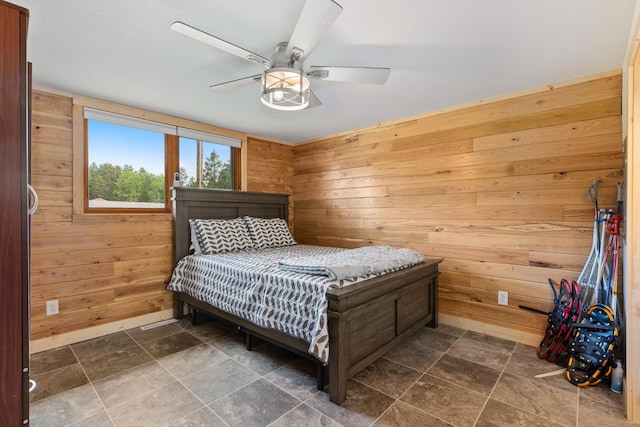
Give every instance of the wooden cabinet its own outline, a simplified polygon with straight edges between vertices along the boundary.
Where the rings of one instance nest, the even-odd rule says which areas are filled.
[[[0,202],[0,426],[28,425],[29,336],[29,229],[28,206],[29,199],[27,191],[29,180],[29,130],[28,99],[29,85],[26,46],[28,11],[0,0]]]

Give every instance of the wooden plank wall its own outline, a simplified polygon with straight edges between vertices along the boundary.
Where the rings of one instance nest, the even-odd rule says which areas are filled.
[[[294,155],[293,146],[266,140],[255,137],[247,137],[248,155],[247,174],[248,178],[247,191],[286,194],[290,195],[289,216],[289,221],[291,230],[293,233],[294,206],[295,204],[293,195]]]
[[[41,198],[39,208],[32,218],[31,251],[31,338],[34,340],[172,308],[172,298],[165,288],[172,266],[172,223],[170,214],[150,215],[95,216],[91,218],[74,217],[72,210],[72,98],[34,91],[32,106],[32,184]],[[45,315],[45,301],[58,298],[60,314],[52,316]]]
[[[634,37],[628,61],[628,66],[626,75],[627,89],[627,109],[626,126],[627,136],[625,143],[627,156],[626,161],[626,171],[625,228],[626,233],[623,237],[624,254],[626,271],[623,284],[625,292],[625,301],[624,305],[626,337],[625,343],[626,351],[625,380],[623,386],[627,418],[640,425],[640,364],[636,361],[640,360],[640,201],[640,28],[639,23],[636,19]],[[636,6],[636,13],[640,10]]]
[[[171,214],[105,215],[74,215],[72,209],[73,198],[72,115],[72,98],[34,90],[32,109],[32,184],[40,196],[40,206],[32,219],[31,252],[31,339],[36,340],[173,308],[172,297],[165,289],[173,267],[172,244],[173,227]],[[254,139],[248,142],[249,190],[256,191],[291,193],[293,174],[293,149],[289,146]],[[60,314],[52,316],[45,315],[45,301],[58,298]]]
[[[439,300],[439,312],[515,331],[512,338],[520,333],[540,335],[546,326],[546,317],[516,308],[521,304],[549,310],[552,294],[546,279],[577,278],[592,245],[593,209],[585,196],[594,179],[601,179],[600,204],[604,207],[615,206],[616,180],[622,180],[623,156],[621,150],[621,73],[617,71],[512,97],[359,130],[294,146],[295,239],[301,243],[351,247],[380,244],[410,247],[432,257],[442,257]],[[497,291],[508,291],[509,306],[497,305]]]

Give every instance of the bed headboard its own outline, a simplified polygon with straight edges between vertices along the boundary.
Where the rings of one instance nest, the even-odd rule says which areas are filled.
[[[289,195],[283,194],[261,193],[251,192],[241,192],[225,190],[199,189],[194,188],[174,187],[172,192],[174,227],[174,258],[175,262],[188,255],[190,243],[190,234],[189,219],[231,219],[244,216],[250,216],[264,218],[281,218],[288,220]]]

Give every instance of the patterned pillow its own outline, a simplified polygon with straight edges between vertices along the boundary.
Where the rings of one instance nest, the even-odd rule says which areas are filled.
[[[263,218],[257,218],[245,216],[244,219],[246,223],[255,248],[264,248],[286,246],[296,245],[297,244],[291,235],[287,223],[284,219],[278,218],[267,219]]]
[[[242,218],[241,218],[233,219],[197,219],[189,220],[190,224],[195,235],[194,248],[197,254],[198,247],[201,254],[212,254],[242,250],[254,247],[245,222]]]

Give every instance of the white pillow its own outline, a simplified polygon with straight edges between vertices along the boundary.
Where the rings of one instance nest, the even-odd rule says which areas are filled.
[[[196,233],[195,226],[193,222],[195,220],[189,220],[190,230],[190,239],[191,241],[189,249],[189,254],[202,254],[202,251],[200,247]]]
[[[241,218],[233,219],[194,219],[189,221],[192,231],[192,240],[194,247],[194,253],[211,254],[236,251],[252,248],[253,243],[248,231],[245,221]]]
[[[245,216],[244,218],[255,248],[264,248],[297,245],[290,232],[287,223],[284,219],[278,218],[268,219],[251,217]]]

